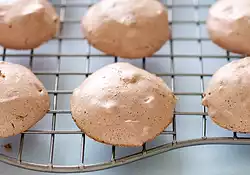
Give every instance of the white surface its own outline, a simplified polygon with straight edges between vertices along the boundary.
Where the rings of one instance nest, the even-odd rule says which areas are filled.
[[[121,167],[109,169],[108,170],[89,173],[86,173],[86,175],[130,175],[162,175],[166,174],[173,175],[192,175],[196,174],[209,175],[243,175],[247,174],[250,170],[249,162],[250,162],[249,156],[250,152],[249,146],[238,147],[238,146],[204,146],[200,147],[187,148],[176,151],[174,151],[130,164]],[[50,175],[49,173],[45,173],[31,172],[26,170],[22,170],[17,168],[6,165],[0,163],[0,175],[11,175],[15,174],[22,175]]]
[[[116,174],[125,175],[130,174],[147,175],[160,175],[164,174],[175,175],[191,175],[198,174],[209,175],[213,174],[217,175],[246,174],[250,169],[250,146],[199,146],[201,147],[184,148],[143,160],[124,166],[103,171],[94,172],[85,174],[116,175]],[[204,58],[201,65],[198,54],[204,56],[209,55],[226,56],[226,52],[222,49],[216,46],[210,41],[202,39],[201,43],[195,40],[191,41],[179,40],[173,42],[173,54],[186,55],[198,55],[194,57],[180,58],[174,56],[174,67],[172,67],[170,57],[154,57],[146,60],[146,69],[151,72],[160,73],[179,73],[202,73],[203,66],[203,73],[211,74],[227,62],[226,58],[214,59],[216,58]],[[55,153],[54,164],[66,165],[77,164],[80,162],[80,145],[81,139],[80,135],[56,135],[55,140]],[[39,163],[47,163],[49,158],[49,153],[50,135],[25,135],[24,144],[23,160]],[[103,66],[114,62],[114,58],[90,57],[89,70],[87,70],[88,61],[86,57],[71,57],[61,56],[60,72],[93,72]],[[177,116],[177,140],[184,140],[202,137],[202,120],[201,116],[184,115]],[[109,161],[111,157],[111,147],[95,142],[87,137],[86,146],[85,163],[89,164],[101,162]],[[199,25],[193,24],[173,24],[173,38],[186,38],[191,37],[196,38],[203,37],[207,37],[206,29],[204,24]],[[205,20],[208,8],[174,8],[169,10],[170,21],[173,20]],[[176,92],[202,92],[199,76],[177,76],[174,83]],[[202,112],[201,97],[196,95],[189,96],[179,95],[179,100],[176,109],[179,112]],[[67,54],[88,54],[88,46],[85,40],[77,40],[63,40],[61,45],[62,53]],[[58,67],[57,62],[57,56],[53,57],[33,57],[32,71],[57,71]],[[85,76],[77,75],[59,75],[59,90],[72,90],[80,84],[85,78]],[[71,118],[70,114],[57,114],[56,126],[56,130],[78,130]],[[43,175],[47,174],[23,170],[0,163],[0,175],[11,175],[15,174],[22,175]],[[63,25],[62,37],[81,37],[80,26],[76,23],[67,23]],[[58,54],[59,40],[53,40],[34,50],[34,54],[41,54],[45,53]],[[12,142],[13,152],[7,152],[0,146],[0,152],[15,157],[18,149],[18,144],[20,139],[20,135],[6,139],[0,139],[0,145]],[[224,130],[215,125],[208,119],[207,136],[231,136],[232,133]],[[72,19],[80,20],[81,16],[85,13],[86,8],[76,7],[77,8],[66,8],[65,20]],[[39,75],[40,80],[42,81],[48,90],[55,90],[56,75]],[[69,110],[69,94],[58,94],[57,110]],[[52,115],[48,113],[33,129],[50,130]],[[148,144],[148,148],[173,141],[171,136],[160,136],[152,142]],[[6,61],[22,64],[29,67],[29,58],[24,56],[22,57],[6,57]],[[139,148],[118,148],[117,153],[118,157],[139,151]],[[161,50],[155,53],[159,55],[170,54],[170,46],[169,41]],[[120,61],[126,61],[142,68],[142,59],[131,60],[117,59]],[[192,4],[196,2],[195,0],[173,0],[174,4]],[[7,50],[7,54],[13,53],[22,54],[29,54],[31,51],[19,51]],[[166,76],[162,77],[169,86],[171,86],[171,77]],[[212,2],[212,0],[200,0],[198,4],[207,4]],[[92,47],[89,54],[97,54],[101,53]],[[204,83],[207,84],[209,77],[204,77]],[[53,94],[51,94],[51,109],[53,102]],[[67,2],[77,2],[72,0],[67,0]],[[172,5],[172,0],[167,2]],[[171,130],[171,125],[167,130]],[[60,0],[54,0],[58,3]],[[92,2],[90,0],[83,2]]]

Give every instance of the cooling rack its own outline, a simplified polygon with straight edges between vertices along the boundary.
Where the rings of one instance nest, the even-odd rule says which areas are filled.
[[[2,60],[22,64],[30,68],[46,86],[50,95],[51,103],[51,109],[48,113],[36,126],[20,135],[5,139],[0,139],[0,161],[16,166],[37,171],[66,173],[71,172],[89,172],[114,167],[172,150],[184,147],[205,144],[250,144],[249,135],[234,133],[225,130],[213,124],[207,115],[205,108],[201,106],[202,93],[212,75],[218,68],[232,60],[241,58],[242,56],[230,53],[214,45],[208,38],[205,26],[205,19],[212,0],[189,0],[161,1],[168,7],[170,24],[172,31],[172,39],[165,45],[151,58],[145,58],[134,60],[128,60],[108,56],[93,48],[82,37],[79,23],[81,18],[90,6],[97,1],[91,0],[54,0],[52,2],[56,8],[61,20],[61,30],[57,37],[37,49],[29,51],[17,51],[1,48],[1,54]],[[145,144],[140,148],[124,148],[100,144],[90,139],[76,127],[71,118],[69,107],[69,98],[74,88],[78,86],[85,78],[100,67],[118,61],[126,61],[162,77],[171,88],[179,99],[174,115],[173,123],[153,141]]]

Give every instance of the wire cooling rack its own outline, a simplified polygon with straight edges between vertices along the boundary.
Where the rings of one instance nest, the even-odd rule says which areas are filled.
[[[202,93],[212,75],[218,68],[232,60],[241,58],[240,55],[232,54],[214,45],[208,38],[206,31],[205,22],[212,0],[189,0],[161,1],[168,7],[170,24],[172,31],[172,39],[157,52],[152,58],[132,60],[125,60],[120,58],[107,56],[90,46],[82,37],[79,23],[81,18],[90,5],[98,1],[88,0],[53,0],[61,21],[61,30],[58,37],[41,46],[40,48],[29,51],[15,51],[2,48],[1,60],[22,64],[30,68],[44,84],[48,90],[51,98],[51,110],[36,126],[20,135],[5,139],[0,139],[0,161],[16,166],[37,171],[52,172],[85,172],[99,170],[125,164],[131,162],[182,147],[205,144],[250,144],[249,136],[228,131],[213,124],[207,115],[205,108],[201,106]],[[179,99],[177,105],[173,122],[164,132],[153,141],[145,144],[142,148],[124,148],[100,144],[85,136],[76,126],[71,118],[69,107],[69,99],[72,92],[85,78],[100,67],[118,61],[126,61],[156,74],[164,79]]]

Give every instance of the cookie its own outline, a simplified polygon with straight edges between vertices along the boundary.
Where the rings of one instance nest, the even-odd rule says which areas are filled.
[[[113,63],[98,70],[87,78],[79,87],[75,89],[71,98],[71,108],[72,116],[78,127],[87,135],[97,141],[112,145],[127,146],[140,146],[153,139],[158,135],[172,122],[174,109],[176,102],[175,96],[162,79],[146,71],[136,67],[128,63]]]
[[[0,116],[0,138],[2,138],[16,135],[25,131],[30,128],[34,125],[41,119],[42,119],[49,109],[50,103],[48,94],[46,90],[42,84],[31,71],[23,66],[17,64],[13,64],[5,62],[0,62]]]
[[[202,104],[208,108],[208,114],[215,123],[224,128],[236,132],[250,133],[250,83],[249,79],[250,75],[250,57],[245,58],[240,60],[233,61],[220,68],[213,76],[208,85],[208,87],[205,92]]]
[[[106,53],[106,54],[125,58],[139,58],[151,56],[163,46],[168,39],[169,41],[170,34],[168,22],[168,13],[166,8],[159,1],[155,0],[101,0],[90,8],[82,20],[82,30],[85,37],[92,46]]]
[[[50,3],[46,0],[17,0],[12,3],[0,5],[0,14],[1,14],[0,18],[1,22],[0,27],[0,45],[6,48],[13,49],[18,49],[22,50],[29,49],[33,49],[38,47],[45,42],[51,39],[55,36],[59,29],[60,20],[55,10]]]
[[[209,36],[214,43],[223,48],[231,52],[242,54],[250,54],[250,48],[249,44],[250,40],[250,22],[249,24],[250,16],[250,0],[242,0],[238,1],[232,0],[221,0],[216,2],[210,9],[207,21],[207,27]]]

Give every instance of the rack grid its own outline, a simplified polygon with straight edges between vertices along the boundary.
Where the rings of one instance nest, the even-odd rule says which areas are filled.
[[[42,121],[36,126],[20,135],[10,138],[0,140],[0,146],[10,142],[12,146],[11,152],[0,147],[0,161],[16,166],[37,171],[52,172],[88,172],[118,166],[175,149],[189,146],[207,144],[250,144],[249,135],[234,133],[222,129],[213,124],[207,115],[205,108],[200,105],[203,92],[207,83],[216,69],[234,59],[238,59],[243,56],[230,53],[212,44],[206,33],[205,26],[205,21],[208,9],[213,2],[212,0],[187,0],[183,2],[179,0],[171,1],[161,1],[167,6],[169,13],[169,22],[172,29],[172,39],[159,51],[151,58],[145,58],[134,60],[126,60],[106,55],[93,48],[83,38],[80,32],[80,21],[81,17],[91,5],[98,1],[88,0],[84,1],[78,0],[54,0],[53,2],[60,16],[61,26],[60,32],[56,38],[37,49],[29,51],[15,51],[2,48],[2,60],[22,64],[30,68],[41,80],[47,88],[51,98],[51,109]],[[98,153],[94,155],[95,149],[89,156],[86,146],[89,142],[96,144],[77,128],[72,122],[69,107],[69,98],[74,88],[98,68],[110,63],[118,61],[126,61],[150,71],[163,78],[172,89],[176,96],[180,98],[174,113],[174,120],[170,127],[163,131],[159,137],[164,137],[164,143],[154,142],[145,144],[140,148],[133,148],[125,151],[127,155],[123,154],[125,148],[103,145],[99,148],[107,152],[109,158],[104,161],[98,160],[95,164],[86,162],[90,156],[99,157]],[[70,160],[61,163],[59,159],[67,159],[64,144],[69,146],[78,144],[76,158],[77,162]],[[185,126],[194,123],[200,125],[194,129],[192,137],[184,133],[189,127]],[[42,152],[38,154],[36,147]],[[40,162],[35,161],[41,157]],[[48,151],[47,154],[41,151]],[[184,52],[183,47],[187,47]],[[212,67],[208,68],[209,63]],[[191,107],[190,104],[197,107]]]

